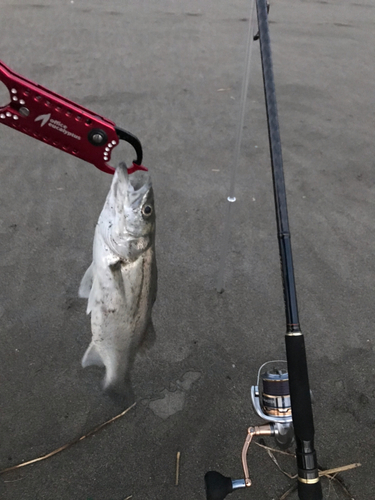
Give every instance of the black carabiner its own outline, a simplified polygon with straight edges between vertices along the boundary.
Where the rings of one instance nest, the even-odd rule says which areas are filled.
[[[119,139],[123,140],[127,142],[132,145],[136,152],[137,157],[136,158],[133,162],[134,165],[138,165],[139,166],[142,164],[143,154],[142,146],[140,140],[134,135],[127,131],[116,126],[115,130]]]

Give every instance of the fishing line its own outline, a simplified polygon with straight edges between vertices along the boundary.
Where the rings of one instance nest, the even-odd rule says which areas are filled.
[[[246,52],[240,100],[239,117],[236,133],[236,140],[235,145],[233,167],[231,173],[230,186],[227,201],[224,230],[222,238],[220,261],[217,283],[217,290],[220,294],[224,289],[224,281],[226,258],[228,253],[232,216],[231,217],[233,204],[236,200],[235,193],[235,189],[236,177],[238,169],[239,159],[243,133],[244,120],[246,108],[246,103],[250,74],[250,65],[254,35],[256,28],[255,0],[251,0],[249,23],[246,46]]]

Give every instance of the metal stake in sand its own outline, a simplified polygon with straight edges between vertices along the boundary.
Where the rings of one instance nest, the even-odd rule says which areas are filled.
[[[235,184],[238,167],[240,151],[241,146],[246,105],[250,73],[250,66],[254,33],[255,33],[256,19],[254,6],[255,4],[254,0],[251,0],[249,23],[246,48],[246,53],[243,78],[241,91],[239,119],[236,134],[236,139],[233,166],[231,174],[229,193],[227,199],[228,203],[226,209],[225,223],[222,241],[220,261],[217,285],[217,290],[220,294],[224,289],[224,279],[226,259],[228,252],[231,224],[232,219],[231,214],[233,204],[236,200],[235,193]]]

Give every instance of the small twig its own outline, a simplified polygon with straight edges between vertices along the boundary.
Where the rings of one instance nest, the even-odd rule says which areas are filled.
[[[342,472],[356,468],[361,466],[361,464],[359,463],[354,463],[346,466],[339,467],[331,469],[323,470],[319,470],[319,476],[330,476],[337,473]]]
[[[289,453],[291,452],[286,452],[281,450],[272,448],[264,445],[256,441],[255,440],[255,444],[262,448],[266,449],[267,450],[281,454],[288,455],[286,456],[294,457],[295,459],[295,454]]]
[[[327,477],[330,481],[334,481],[339,485],[350,500],[354,500],[352,496],[340,479],[335,477],[337,473],[353,469],[362,465],[358,463],[345,466],[327,470],[319,470],[319,477]],[[267,452],[274,463],[275,463],[281,472],[292,479],[296,479],[297,475],[293,476],[289,475],[289,474],[282,470],[277,461],[270,451]],[[286,500],[289,495],[298,487],[296,482],[290,489],[281,496],[279,500]]]
[[[340,472],[356,468],[362,465],[360,463],[356,463],[345,466],[328,470],[319,470],[319,476],[325,476],[331,480],[338,484],[345,494],[350,500],[354,500],[353,496],[351,494],[346,487],[341,479],[335,476]]]
[[[176,474],[175,485],[178,486],[179,482],[179,476],[180,462],[180,458],[181,454],[179,450],[177,453],[176,460]]]
[[[322,476],[328,476],[356,468],[361,466],[361,464],[359,463],[354,463],[348,465],[326,470],[319,470],[319,475]],[[266,446],[258,442],[255,442],[258,446],[265,449],[269,452],[273,452],[289,456],[290,457],[295,457],[295,454],[289,453],[291,452],[286,452]]]
[[[342,481],[342,480],[334,476],[328,476],[331,480],[336,482],[341,488],[345,494],[350,500],[354,500],[353,496],[351,494],[345,486]]]
[[[352,496],[340,479],[335,477],[338,473],[354,469],[362,465],[359,463],[355,463],[344,466],[325,470],[319,470],[319,477],[326,477],[332,481],[335,481],[342,489],[347,496],[352,500],[353,500]],[[258,442],[256,442],[257,445],[267,450],[268,455],[274,463],[283,474],[291,479],[297,478],[297,475],[292,475],[283,470],[279,464],[273,453],[274,452],[286,455],[292,457],[296,457],[293,454],[279,450],[268,447]],[[296,484],[281,496],[279,500],[284,500],[297,488],[297,484]]]
[[[87,434],[81,437],[76,439],[69,443],[43,456],[11,467],[4,469],[0,471],[0,475],[17,469],[46,459],[57,454],[62,451],[70,447],[88,437],[96,433],[100,430],[116,420],[123,416],[134,407],[136,403],[135,403],[121,413],[87,433]]]
[[[298,486],[296,482],[295,484],[282,495],[279,500],[286,500],[287,497],[296,490]]]
[[[132,499],[132,495],[129,496],[124,499],[124,500],[128,500]]]
[[[282,473],[291,479],[293,479],[297,478],[298,474],[292,475],[283,470],[277,461],[277,460],[271,451],[272,450],[267,450],[267,452],[271,459]]]

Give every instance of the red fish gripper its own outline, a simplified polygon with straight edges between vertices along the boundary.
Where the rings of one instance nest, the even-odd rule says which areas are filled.
[[[10,103],[0,108],[0,122],[12,128],[84,160],[91,163],[104,172],[113,174],[115,170],[109,163],[113,149],[119,144],[119,140],[124,140],[132,145],[136,151],[137,157],[127,172],[131,173],[137,170],[148,170],[141,165],[143,153],[141,144],[138,138],[132,134],[116,126],[114,122],[103,117],[17,74],[0,61],[0,81],[4,83],[8,89],[10,96]]]

